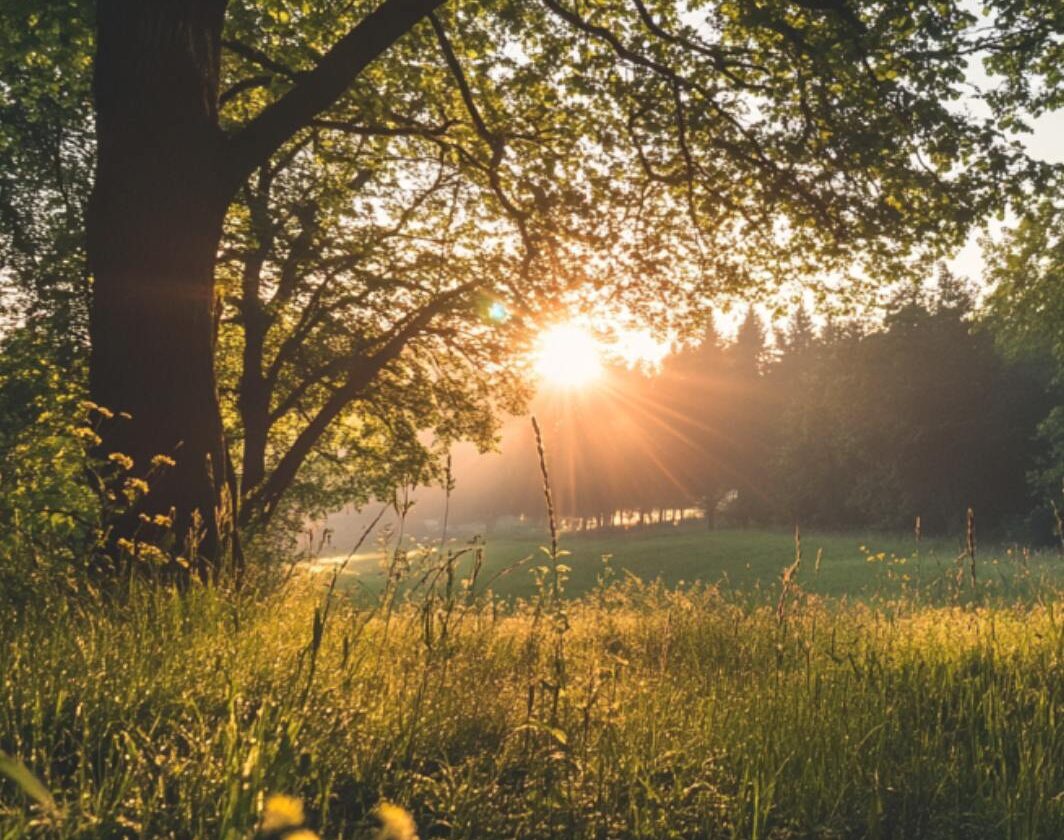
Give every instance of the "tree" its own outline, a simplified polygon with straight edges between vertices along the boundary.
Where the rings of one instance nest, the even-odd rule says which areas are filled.
[[[768,386],[780,408],[770,421],[775,428],[771,484],[776,490],[780,513],[808,524],[835,527],[907,527],[918,514],[927,532],[944,532],[960,523],[965,508],[973,506],[985,527],[1000,526],[1029,512],[1032,503],[1024,487],[1024,474],[1037,457],[1031,434],[1046,409],[1046,385],[1036,366],[1004,360],[986,331],[974,324],[971,298],[963,284],[946,271],[940,271],[935,289],[914,296],[900,295],[880,326],[859,333],[839,331],[819,342],[805,359],[795,360],[785,353],[768,374]]]
[[[752,380],[762,372],[767,363],[766,331],[759,314],[751,307],[747,311],[737,331],[735,340],[729,350],[732,368],[740,378]]]
[[[731,431],[726,422],[731,405],[726,383],[728,378],[727,358],[712,314],[706,321],[704,332],[698,344],[666,358],[661,375],[662,413],[659,424],[665,432],[664,462],[686,492],[680,507],[695,505],[702,508],[707,526],[714,527],[717,508],[729,490],[738,486],[731,455]]]
[[[40,4],[13,0],[0,23],[0,77],[4,79],[0,103],[0,330],[11,332],[24,325],[55,350],[59,367],[78,368],[72,361],[85,337],[88,290],[85,280],[83,230],[85,201],[91,181],[93,154],[89,80],[82,68],[92,44],[92,28],[85,19],[89,5],[87,0]]]
[[[987,276],[993,289],[988,301],[988,323],[1011,357],[1019,361],[1049,359],[1056,403],[1046,414],[1039,427],[1039,435],[1046,449],[1031,475],[1032,488],[1043,499],[1059,505],[1064,479],[1064,401],[1060,392],[1064,384],[1064,236],[1063,232],[1064,210],[1059,195],[1051,194],[1033,206],[1000,242],[986,242]]]
[[[795,311],[787,326],[786,331],[778,342],[782,349],[791,357],[801,356],[813,346],[817,338],[811,315],[803,300]]]
[[[1011,347],[1018,351],[1049,352],[1064,371],[1064,296],[1061,292],[1064,281],[1064,201],[1055,196],[1049,196],[1031,208],[1000,242],[986,241],[987,275],[993,290],[988,302],[988,311],[998,331]]]
[[[773,394],[766,386],[765,375],[769,362],[765,328],[758,313],[751,306],[739,327],[735,340],[727,350],[728,374],[726,425],[729,430],[728,453],[738,495],[734,507],[735,516],[744,524],[764,520],[770,504],[771,490],[768,484],[767,463],[772,446],[771,399]]]
[[[840,3],[715,4],[699,10],[698,25],[674,2],[607,3],[591,16],[558,0],[490,3],[475,10],[438,0],[386,0],[382,3],[253,4],[215,0],[101,0],[98,9],[94,92],[98,151],[95,185],[87,219],[87,254],[93,278],[90,381],[93,398],[119,413],[104,431],[103,452],[124,452],[142,469],[155,455],[173,453],[178,463],[152,488],[146,512],[176,510],[179,533],[200,520],[204,558],[217,557],[238,492],[226,450],[215,377],[216,259],[227,214],[246,180],[316,126],[433,135],[493,197],[494,224],[511,232],[516,273],[491,279],[522,297],[526,284],[611,286],[617,303],[652,311],[654,281],[696,300],[711,290],[748,288],[788,268],[839,264],[860,252],[882,268],[920,241],[944,247],[958,243],[973,220],[999,201],[1004,183],[1023,163],[988,123],[961,117],[945,104],[960,91],[973,17],[953,3],[915,9],[907,2],[888,2],[866,10]],[[115,533],[137,531],[133,513]]]
[[[218,122],[222,32],[227,4],[218,0],[142,3],[113,1],[99,3],[94,87],[98,144],[97,173],[87,220],[88,254],[94,281],[90,325],[91,344],[90,388],[94,399],[118,414],[105,430],[104,445],[133,458],[141,467],[159,455],[176,454],[177,465],[165,474],[153,492],[155,505],[176,512],[179,535],[203,522],[203,553],[209,558],[221,551],[226,507],[235,501],[235,486],[225,447],[214,369],[215,309],[215,262],[226,212],[243,180],[339,95],[372,59],[439,3],[393,0],[369,15],[332,48],[319,64],[239,131],[227,136]],[[139,525],[132,516],[117,531],[134,535]]]
[[[241,524],[267,525],[285,498],[290,511],[303,517],[384,494],[397,482],[419,484],[432,477],[433,458],[418,434],[431,429],[439,452],[461,438],[489,447],[494,431],[492,406],[515,408],[523,390],[505,352],[521,347],[521,336],[498,297],[485,290],[486,263],[494,258],[489,238],[473,224],[478,194],[462,186],[445,159],[390,178],[381,173],[383,151],[394,159],[403,148],[346,136],[328,137],[320,130],[307,133],[306,143],[272,165],[262,167],[242,191],[224,236],[219,276],[223,293],[220,365],[223,403],[237,420],[230,428],[239,480]],[[438,217],[470,219],[441,226]]]

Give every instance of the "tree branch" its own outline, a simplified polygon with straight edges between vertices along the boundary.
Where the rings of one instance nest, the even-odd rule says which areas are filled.
[[[269,75],[258,75],[241,80],[234,84],[219,96],[219,108],[223,108],[228,102],[246,91],[267,86],[272,82],[273,77]]]
[[[315,119],[310,123],[313,127],[336,131],[357,136],[384,137],[417,136],[431,138],[442,136],[455,121],[450,121],[440,126],[423,126],[418,124],[403,126],[393,126],[377,124],[358,124],[350,121],[326,119]]]
[[[275,512],[278,503],[293,481],[299,469],[330,425],[363,391],[386,365],[399,356],[410,340],[420,332],[442,311],[455,300],[478,286],[482,281],[469,282],[440,295],[436,299],[398,326],[376,352],[368,356],[358,355],[350,358],[349,372],[344,382],[306,424],[265,482],[245,502],[241,510],[244,525],[255,513],[266,520]]]
[[[295,70],[275,60],[257,48],[232,40],[222,40],[222,46],[231,52],[240,56],[266,70],[294,81],[298,81],[306,74]]]
[[[476,132],[491,150],[491,159],[487,169],[491,187],[501,204],[514,219],[519,221],[524,236],[523,222],[529,217],[528,211],[517,206],[506,194],[499,177],[499,167],[506,150],[506,139],[503,134],[493,131],[488,127],[481,114],[473,96],[472,91],[451,44],[441,23],[435,14],[430,14],[429,18],[448,67],[459,89],[460,94],[472,121]]]
[[[313,69],[304,74],[283,96],[268,106],[230,140],[230,175],[237,182],[241,181],[257,166],[262,164],[293,135],[334,103],[367,66],[434,9],[443,4],[446,0],[386,0],[334,45]]]
[[[582,17],[556,0],[542,0],[545,6],[562,20],[609,46],[619,58],[635,66],[640,67],[681,88],[698,93],[706,106],[710,108],[748,144],[749,150],[720,136],[715,141],[721,148],[734,156],[758,167],[773,177],[776,184],[789,187],[811,208],[828,230],[837,231],[843,227],[841,221],[833,217],[829,205],[797,177],[792,169],[785,168],[767,154],[756,136],[731,113],[717,102],[714,92],[696,80],[675,70],[671,67],[628,46],[611,30]]]
[[[700,54],[710,59],[717,70],[734,84],[745,89],[763,91],[768,89],[766,85],[750,83],[734,73],[731,68],[736,64],[746,69],[754,69],[761,73],[765,69],[747,62],[739,62],[729,61],[720,46],[696,42],[680,35],[670,32],[656,22],[642,0],[633,0],[639,16],[648,30],[658,38],[694,53]]]
[[[316,202],[312,201],[306,205],[295,209],[294,214],[300,223],[300,229],[289,247],[287,256],[282,262],[278,282],[274,293],[269,302],[272,310],[286,303],[296,291],[299,281],[299,270],[306,258],[310,255],[319,232],[318,209]]]

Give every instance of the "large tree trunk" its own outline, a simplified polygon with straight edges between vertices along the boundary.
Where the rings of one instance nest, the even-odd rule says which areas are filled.
[[[212,358],[215,334],[214,267],[225,212],[232,193],[225,165],[225,148],[216,113],[220,35],[225,4],[220,0],[103,0],[99,5],[95,89],[99,149],[96,181],[88,213],[88,256],[94,284],[90,323],[92,347],[90,385],[93,400],[117,414],[102,429],[104,455],[119,451],[135,459],[134,474],[145,475],[155,455],[172,456],[177,464],[151,477],[149,496],[116,523],[115,537],[135,538],[141,525],[139,514],[176,513],[174,528],[183,541],[194,523],[200,522],[200,558],[217,561],[226,529],[218,507],[230,483]]]
[[[227,0],[99,0],[94,88],[98,147],[96,180],[87,218],[87,251],[94,284],[90,321],[90,388],[94,401],[119,415],[102,427],[101,454],[122,453],[135,459],[134,472],[145,476],[155,455],[171,456],[177,465],[152,479],[149,496],[116,522],[112,540],[135,539],[144,532],[142,515],[175,513],[174,526],[180,540],[197,524],[200,570],[206,572],[220,559],[233,517],[226,500],[237,498],[224,442],[213,364],[215,329],[214,266],[226,211],[238,185],[312,118],[334,102],[371,61],[445,0],[385,0],[342,38],[293,87],[227,140],[219,128],[217,110],[221,35]],[[120,479],[110,490],[120,493]]]

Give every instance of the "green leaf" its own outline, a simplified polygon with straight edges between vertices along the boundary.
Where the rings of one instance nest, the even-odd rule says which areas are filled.
[[[47,813],[54,818],[59,818],[60,812],[52,795],[40,780],[20,761],[0,750],[0,773],[15,783],[26,795],[32,799]]]

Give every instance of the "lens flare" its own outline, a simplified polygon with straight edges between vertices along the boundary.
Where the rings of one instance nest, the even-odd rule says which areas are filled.
[[[488,318],[499,323],[503,323],[509,319],[509,313],[505,305],[499,301],[493,301],[488,309]]]

